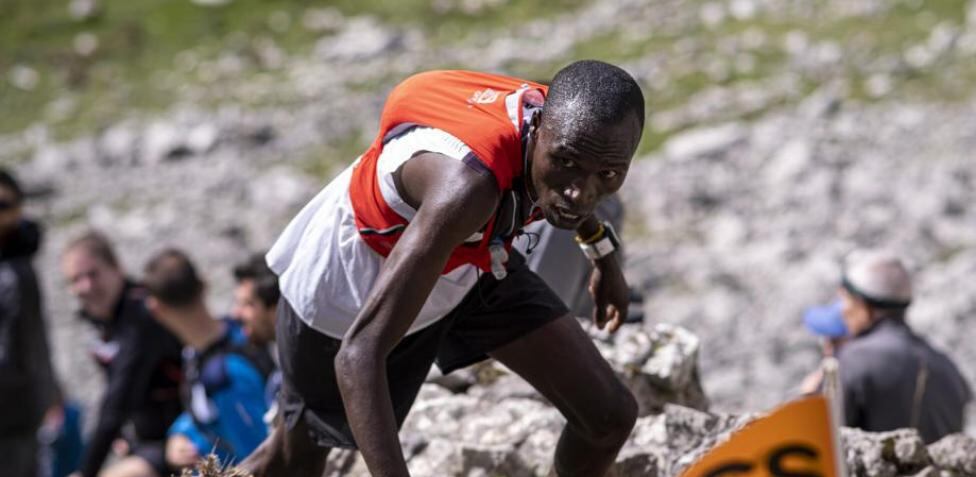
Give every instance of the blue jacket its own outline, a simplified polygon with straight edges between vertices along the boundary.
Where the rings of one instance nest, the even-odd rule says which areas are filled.
[[[228,322],[225,337],[200,354],[188,349],[185,353],[187,369],[186,375],[188,389],[186,411],[178,417],[169,430],[169,435],[182,434],[193,442],[201,456],[213,452],[224,462],[237,462],[251,453],[267,437],[267,429],[262,418],[269,408],[265,399],[265,392],[268,370],[253,348],[248,349],[246,338],[235,324]]]

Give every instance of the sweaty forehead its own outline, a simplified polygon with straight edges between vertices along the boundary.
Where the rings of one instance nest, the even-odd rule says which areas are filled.
[[[550,150],[553,154],[580,157],[595,157],[609,163],[629,163],[636,145],[634,135],[622,125],[613,125],[591,128],[587,130],[572,130],[558,127],[550,129],[545,136],[549,139]]]

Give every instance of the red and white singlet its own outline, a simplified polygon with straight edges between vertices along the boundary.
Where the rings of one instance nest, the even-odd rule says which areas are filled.
[[[414,75],[397,86],[389,95],[382,114],[379,133],[367,151],[309,202],[287,227],[267,255],[268,264],[279,276],[282,295],[308,325],[326,334],[340,339],[365,302],[383,263],[415,211],[398,196],[392,173],[419,150],[442,153],[493,175],[500,191],[508,191],[523,172],[523,138],[532,115],[541,112],[546,86],[511,77],[464,71],[435,71]],[[452,310],[477,281],[478,269],[490,271],[489,243],[493,219],[483,229],[454,250],[438,282],[408,333],[415,332],[437,321]]]

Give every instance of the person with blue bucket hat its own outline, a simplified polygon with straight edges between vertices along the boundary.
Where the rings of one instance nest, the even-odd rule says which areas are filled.
[[[907,320],[907,312],[914,298],[911,276],[902,259],[892,252],[883,250],[860,250],[851,253],[844,261],[837,300],[829,304],[808,308],[803,315],[803,322],[808,329],[823,340],[825,355],[837,357],[843,398],[845,425],[879,433],[901,428],[915,428],[928,444],[946,435],[963,431],[966,405],[973,398],[971,389],[951,359],[913,331]],[[814,390],[820,385],[815,376],[809,376],[804,385],[804,391]]]

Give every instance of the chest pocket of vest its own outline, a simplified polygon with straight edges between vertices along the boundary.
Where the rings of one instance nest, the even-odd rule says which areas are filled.
[[[513,181],[512,188],[504,191],[494,214],[490,220],[491,228],[491,240],[500,239],[507,242],[516,236],[523,228],[531,214],[531,205],[518,191],[523,189],[521,177]],[[477,245],[481,243],[488,228],[488,223],[482,230],[468,238],[464,243],[468,245]]]
[[[521,211],[521,199],[515,190],[508,190],[503,195],[495,215],[491,234],[493,238],[501,238],[504,240],[512,238],[521,229],[524,222]]]

